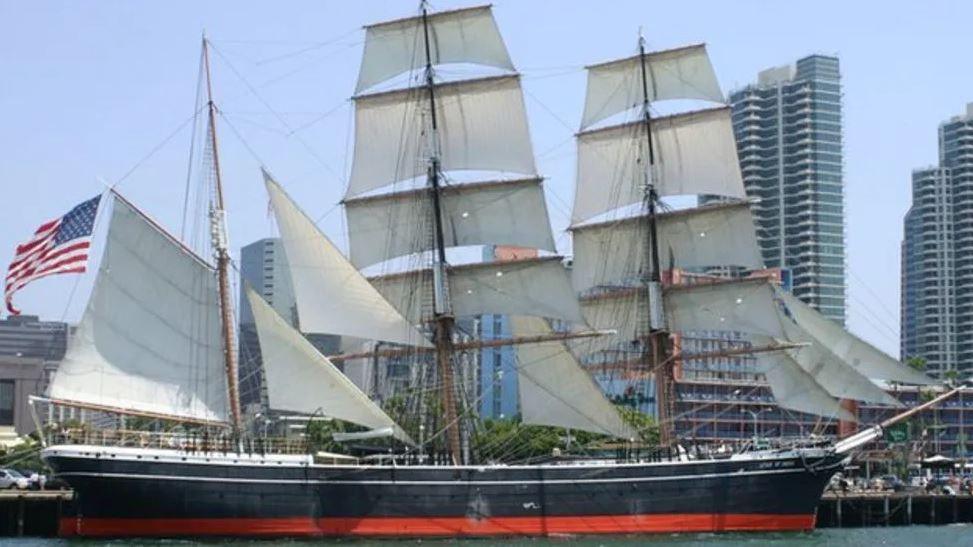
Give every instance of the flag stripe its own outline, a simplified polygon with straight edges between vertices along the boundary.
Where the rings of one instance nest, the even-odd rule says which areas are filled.
[[[15,291],[32,281],[47,274],[51,270],[66,265],[74,264],[79,262],[85,263],[87,259],[87,249],[82,249],[55,262],[47,262],[41,267],[35,268],[21,276],[19,276],[15,279],[8,282],[8,292],[11,288]]]
[[[17,256],[10,266],[12,267],[19,262],[27,259],[38,252],[42,252],[53,240],[56,236],[57,232],[56,230],[48,232],[42,237],[17,247]]]
[[[34,266],[41,264],[45,261],[53,260],[71,252],[82,249],[86,249],[90,247],[90,241],[83,241],[79,242],[73,242],[61,246],[48,249],[26,262],[22,261],[19,265],[24,267],[17,267],[11,266],[7,281],[15,277],[20,277]]]
[[[18,284],[14,286],[13,292],[15,292],[30,282],[51,275],[59,273],[63,273],[68,270],[73,270],[80,269],[81,272],[85,271],[87,265],[77,265],[77,260],[71,260],[56,264],[44,269],[34,274],[28,278],[21,280]]]
[[[78,273],[86,271],[92,232],[100,200],[100,195],[78,205],[62,217],[43,223],[34,233],[30,240],[17,246],[15,255],[9,266],[5,281],[5,300],[8,311],[13,314],[21,313],[13,306],[12,299],[15,293],[32,281],[55,274]]]

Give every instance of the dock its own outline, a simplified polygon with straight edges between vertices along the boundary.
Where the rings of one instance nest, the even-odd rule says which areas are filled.
[[[941,525],[959,523],[973,523],[973,495],[937,495],[922,493],[888,493],[825,494],[819,504],[817,519],[817,528],[836,528],[923,525]]]
[[[57,534],[58,522],[65,509],[73,499],[73,492],[68,490],[29,491],[8,490],[0,492],[0,537],[52,537]]]

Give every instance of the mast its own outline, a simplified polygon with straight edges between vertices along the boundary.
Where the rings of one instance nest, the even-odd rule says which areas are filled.
[[[459,465],[461,461],[461,449],[459,425],[457,421],[457,412],[452,364],[453,346],[452,342],[454,319],[451,313],[446,282],[446,258],[441,203],[439,171],[440,167],[438,131],[433,70],[431,54],[427,3],[423,0],[421,6],[426,63],[425,78],[429,98],[431,126],[429,163],[427,176],[434,217],[435,256],[433,264],[435,337],[437,368],[442,385],[441,394],[449,453],[454,464]]]
[[[666,358],[668,333],[663,329],[662,314],[661,267],[658,248],[656,208],[657,194],[653,180],[655,163],[651,125],[650,101],[644,37],[639,33],[639,54],[643,99],[643,124],[645,129],[648,157],[648,166],[645,170],[643,205],[647,212],[645,216],[646,230],[646,255],[650,260],[647,270],[642,272],[649,308],[648,331],[648,347],[643,346],[643,358],[646,370],[655,372],[660,443],[667,446],[672,440],[671,424],[672,376],[671,360]]]
[[[213,99],[208,47],[208,41],[204,35],[202,44],[207,93],[208,119],[208,130],[212,152],[213,169],[215,180],[215,196],[210,211],[211,229],[217,268],[225,369],[228,391],[228,398],[234,435],[240,436],[242,423],[239,395],[237,355],[233,327],[233,311],[229,280],[229,267],[230,257],[228,248],[224,202],[215,123],[216,107]]]

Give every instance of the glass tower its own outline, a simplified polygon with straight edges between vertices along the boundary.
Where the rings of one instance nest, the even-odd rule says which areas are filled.
[[[794,294],[826,316],[844,324],[846,308],[841,90],[838,58],[812,54],[790,65],[768,69],[758,74],[758,82],[730,94],[734,129],[744,182],[749,198],[757,200],[753,208],[758,240],[767,267],[790,270]]]
[[[912,204],[904,219],[904,234],[902,246],[901,358],[917,357],[925,359],[928,372],[941,376],[953,369],[966,374],[973,365],[973,340],[961,334],[973,331],[973,103],[967,105],[965,115],[955,116],[939,126],[939,166],[914,171],[912,178]]]

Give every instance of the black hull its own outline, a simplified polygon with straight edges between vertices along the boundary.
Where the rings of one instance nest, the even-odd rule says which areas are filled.
[[[221,456],[207,461],[191,457],[183,461],[176,452],[153,457],[161,451],[111,456],[112,449],[83,453],[76,447],[54,447],[45,451],[47,462],[76,489],[76,515],[62,521],[61,535],[104,536],[434,536],[471,536],[763,530],[806,530],[814,527],[816,506],[827,482],[840,465],[841,457],[822,452],[802,455],[791,453],[758,459],[632,464],[447,467],[335,466],[265,462],[233,462]]]

